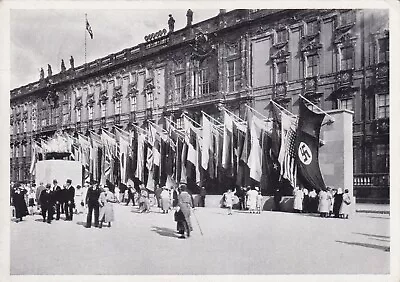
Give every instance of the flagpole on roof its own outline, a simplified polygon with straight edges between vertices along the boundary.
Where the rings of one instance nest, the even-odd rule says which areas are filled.
[[[311,105],[329,117],[330,117],[332,123],[333,121],[334,123],[335,119],[325,111],[323,110],[319,107],[313,103],[305,97],[303,95],[299,94],[299,97],[311,104]]]
[[[87,58],[86,60],[86,56],[87,50],[86,52],[87,46],[87,32],[86,28],[87,22],[87,15],[85,12],[85,26],[84,24],[85,28],[84,30],[85,34],[84,47],[84,62],[86,66]]]

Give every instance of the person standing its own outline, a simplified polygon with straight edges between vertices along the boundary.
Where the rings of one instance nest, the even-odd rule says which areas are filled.
[[[180,186],[181,192],[178,197],[178,201],[179,211],[181,211],[184,219],[182,223],[183,225],[183,229],[184,231],[180,238],[186,238],[185,235],[185,231],[188,238],[189,236],[190,238],[190,233],[193,229],[191,223],[191,218],[190,220],[191,214],[191,209],[193,206],[193,200],[191,196],[187,191],[187,187],[184,183]]]
[[[349,218],[350,208],[351,201],[351,197],[348,189],[345,189],[342,199],[343,199],[342,204],[340,208],[339,215],[344,218],[347,219]]]
[[[99,189],[97,184],[96,183],[92,185],[92,187],[87,191],[86,201],[85,201],[88,207],[88,212],[87,219],[86,228],[91,228],[92,220],[92,215],[94,211],[94,226],[98,228],[99,222],[99,203],[100,189]]]
[[[14,189],[12,196],[13,204],[15,208],[15,212],[16,222],[22,221],[24,216],[28,215],[28,211],[25,199],[25,194],[28,192],[24,189],[23,189],[17,184]]]
[[[320,213],[320,217],[328,217],[330,206],[330,200],[327,191],[321,190],[318,195],[319,199],[318,212]]]
[[[179,195],[177,186],[176,188],[175,186],[172,190],[172,205],[173,207],[177,207],[178,205],[178,197]]]
[[[43,218],[43,222],[46,222],[46,216],[47,218],[47,223],[51,224],[51,222],[53,218],[53,213],[54,197],[54,193],[51,189],[51,184],[49,183],[47,184],[46,185],[45,190],[42,191],[39,198],[40,198],[41,208],[41,213]]]
[[[334,197],[333,213],[335,218],[339,218],[340,209],[342,205],[343,199],[343,192],[341,188],[339,188],[338,187],[337,192]]]
[[[72,221],[73,217],[74,201],[75,193],[75,189],[72,185],[72,181],[71,179],[67,179],[66,184],[66,188],[64,192],[65,198],[65,208],[66,220],[68,221]]]
[[[262,209],[263,210],[262,206],[262,202],[263,198],[261,194],[261,191],[258,191],[258,194],[256,199],[257,203],[256,205],[257,213],[260,214],[261,214]]]
[[[128,196],[126,204],[126,206],[128,206],[130,202],[131,199],[132,201],[132,205],[135,206],[135,204],[134,195],[135,191],[131,184],[128,184],[127,190]]]
[[[247,194],[249,210],[250,213],[255,213],[256,209],[257,199],[258,191],[252,189],[247,192]]]
[[[333,216],[333,212],[334,200],[335,198],[334,197],[336,193],[336,189],[334,187],[333,189],[329,188],[327,192],[330,205],[329,210],[329,218],[332,214]]]
[[[169,33],[175,32],[174,31],[174,27],[175,21],[172,15],[173,14],[169,14],[168,24],[169,28]]]
[[[56,216],[56,220],[60,220],[60,216],[62,205],[64,194],[64,192],[58,184],[58,180],[54,179],[52,188],[51,188],[54,193],[55,205]]]
[[[107,185],[104,186],[104,191],[100,193],[99,200],[100,209],[99,220],[100,220],[99,225],[100,223],[99,228],[102,228],[103,221],[108,223],[108,227],[111,227],[111,222],[114,221],[114,215],[113,204],[111,204],[117,202],[113,193],[109,191],[109,189]]]
[[[36,200],[38,209],[40,208],[41,210],[40,194],[41,196],[42,191],[46,189],[44,185],[43,186],[43,182],[40,182],[38,188],[37,186],[36,195]],[[40,212],[39,209],[38,212]]]
[[[279,185],[280,185],[278,182],[277,186],[278,185],[275,190],[274,191],[274,207],[275,211],[281,211],[281,207],[280,204],[282,197],[282,191],[280,186]]]
[[[295,212],[300,213],[302,212],[303,208],[303,203],[304,195],[302,190],[297,186],[294,190],[294,207],[293,207]]]
[[[114,195],[117,203],[120,203],[120,190],[118,186],[118,185],[115,186]]]
[[[161,195],[160,197],[162,190],[163,192],[163,188],[161,188],[159,184],[156,184],[156,186],[155,191],[154,191],[157,202],[157,207],[161,209],[162,208],[161,197]]]
[[[170,196],[169,192],[165,186],[164,185],[162,192],[160,194],[161,207],[163,212],[163,214],[168,212],[170,208]]]
[[[303,202],[303,212],[308,213],[310,209],[309,192],[307,188],[303,187],[303,197],[304,195]]]
[[[236,193],[236,189],[232,192],[231,188],[230,190],[229,188],[228,191],[224,193],[224,199],[225,205],[228,209],[228,215],[232,215],[232,210],[234,197],[234,193]]]
[[[34,213],[35,202],[36,194],[34,190],[34,187],[32,186],[29,191],[28,196],[28,200],[29,214],[31,215],[35,214]]]
[[[198,205],[200,207],[205,207],[206,190],[205,186],[201,186],[200,191],[200,197]]]
[[[84,209],[83,192],[83,188],[79,185],[77,185],[74,198],[74,213],[77,214],[83,213]]]
[[[245,210],[245,187],[241,187],[241,186],[237,189],[236,196],[238,197],[239,201],[239,209],[241,210]]]
[[[314,213],[318,212],[318,203],[317,194],[314,188],[309,192],[309,212]]]

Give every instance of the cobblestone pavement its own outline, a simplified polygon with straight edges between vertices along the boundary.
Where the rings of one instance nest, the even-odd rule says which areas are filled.
[[[39,215],[25,217],[24,221],[19,223],[11,222],[10,256],[11,274],[70,274],[92,275],[99,274],[118,275],[203,274],[385,274],[390,272],[390,244],[389,215],[381,214],[357,214],[349,220],[337,219],[324,219],[312,215],[271,212],[264,212],[260,215],[236,211],[228,217],[226,209],[197,208],[195,213],[204,235],[202,236],[194,217],[192,216],[194,231],[188,240],[178,239],[173,213],[161,214],[156,207],[151,213],[139,214],[136,208],[116,204],[114,209],[116,220],[111,227],[84,229],[85,214],[77,215],[73,221],[54,221],[50,224],[42,222]]]

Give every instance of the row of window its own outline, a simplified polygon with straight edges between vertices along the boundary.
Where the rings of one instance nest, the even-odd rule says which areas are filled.
[[[380,119],[389,118],[389,94],[378,94],[376,99],[376,118]],[[344,99],[340,99],[337,101],[339,110],[340,109],[345,109],[349,110],[354,111],[354,102],[353,98],[346,98]]]

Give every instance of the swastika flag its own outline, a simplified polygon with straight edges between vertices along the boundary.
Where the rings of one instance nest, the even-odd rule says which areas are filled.
[[[295,148],[295,152],[298,169],[298,176],[301,181],[309,191],[313,188],[317,190],[327,190],[319,166],[319,141],[321,125],[325,115],[324,113],[316,113],[312,111],[307,107],[302,98],[299,101],[299,116]]]

